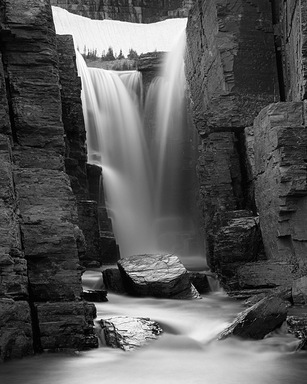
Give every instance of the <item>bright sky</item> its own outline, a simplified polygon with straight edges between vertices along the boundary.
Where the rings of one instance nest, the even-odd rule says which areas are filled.
[[[130,48],[134,49],[138,54],[156,51],[170,51],[185,28],[186,28],[187,18],[175,19],[170,19],[156,23],[146,24],[141,24],[110,20],[94,20],[81,16],[73,14],[59,7],[52,7],[55,26],[57,34],[69,34],[73,35],[75,44],[83,54],[85,46],[87,50],[93,51],[97,48],[97,56],[100,57],[103,51],[107,52],[108,48],[111,46],[115,54],[119,54],[120,48],[126,57]]]

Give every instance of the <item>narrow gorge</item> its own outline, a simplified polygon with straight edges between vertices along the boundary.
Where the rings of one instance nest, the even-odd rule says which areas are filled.
[[[292,371],[299,370],[297,383],[302,383],[306,373],[300,364],[307,342],[307,152],[306,107],[307,59],[307,4],[302,0],[274,0],[116,1],[2,0],[0,4],[0,205],[0,360],[0,368],[9,365],[8,361],[49,351],[89,351],[85,361],[94,353],[105,358],[109,377],[117,377],[108,349],[102,347],[101,327],[112,339],[114,323],[104,320],[104,312],[113,318],[116,314],[148,318],[146,310],[156,323],[151,324],[162,348],[154,347],[138,353],[137,364],[150,370],[150,361],[165,353],[167,341],[183,355],[190,347],[193,364],[200,364],[206,355],[212,384],[219,382],[215,359],[227,360],[231,372],[230,347],[241,356],[244,342],[217,347],[212,340],[221,345],[229,335],[250,339],[265,339],[260,347],[248,343],[251,361],[245,361],[250,370],[254,357],[273,363],[250,383],[281,383],[279,373],[293,381]],[[166,52],[139,52],[134,64],[137,70],[133,85],[128,72],[112,74],[124,84],[122,94],[133,91],[133,106],[119,97],[109,118],[104,109],[111,96],[97,95],[107,85],[98,68],[82,68],[82,50],[58,18],[65,11],[51,6],[61,7],[77,15],[99,20],[113,19],[150,26],[173,19],[173,31],[186,29],[185,54],[175,58],[170,71],[174,71],[176,88],[166,100],[167,89],[156,90],[163,80],[158,76]],[[258,348],[268,346],[271,333],[260,324],[256,330],[236,331],[252,312],[257,325],[263,313],[271,320],[270,309],[279,322],[271,328],[286,328],[280,350],[295,344],[299,358],[289,357],[294,368],[285,373],[282,363],[289,355],[278,355],[278,372],[274,372],[275,354],[271,348],[260,357]],[[113,121],[110,136],[101,137],[98,128],[126,107],[141,114],[140,122],[124,117]],[[173,268],[181,281],[159,289],[141,269],[165,276]],[[119,162],[122,156],[123,163],[117,172],[135,188],[128,192],[117,179],[114,189],[109,189],[112,161]],[[181,117],[170,108],[173,129],[163,134],[163,109],[171,98]],[[87,299],[81,280],[91,291],[108,293],[109,304]],[[135,130],[139,130],[150,145],[139,158]],[[157,369],[148,383],[166,382]],[[124,204],[116,210],[112,202],[121,192]],[[121,361],[123,372],[119,383],[131,368],[125,359]],[[245,307],[246,318],[229,323]],[[168,140],[164,146],[155,136],[159,130]],[[92,273],[103,276],[104,282],[92,283]],[[198,313],[202,314],[200,322],[206,331],[197,329]],[[176,322],[182,316],[196,325]],[[131,144],[133,161],[124,152]],[[132,260],[137,255],[144,254],[144,262]],[[122,45],[124,55],[134,46]],[[150,259],[154,253],[160,254],[158,262]],[[144,215],[137,224],[136,210]],[[29,373],[29,383],[35,384],[36,378]],[[164,315],[174,305],[175,314]],[[89,126],[97,125],[97,131],[90,133]],[[132,381],[144,380],[143,372]],[[220,292],[211,290],[218,281]],[[177,73],[174,66],[184,59]],[[88,89],[84,78],[92,79]],[[173,259],[173,254],[179,256],[179,265]],[[162,109],[154,111],[162,99]],[[124,216],[125,208],[129,208],[129,216]],[[97,121],[95,107],[101,115]],[[212,317],[203,317],[212,310]]]

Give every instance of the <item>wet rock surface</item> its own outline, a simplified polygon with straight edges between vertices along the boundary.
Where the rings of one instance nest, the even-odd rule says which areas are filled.
[[[98,330],[101,339],[102,337],[107,345],[114,348],[120,348],[126,351],[130,351],[142,346],[146,345],[149,341],[157,339],[159,335],[163,333],[163,331],[157,322],[153,321],[148,318],[139,318],[141,317],[134,318],[123,316],[108,318],[98,321],[102,331]]]
[[[264,338],[269,333],[280,327],[287,317],[288,308],[289,308],[291,304],[278,297],[272,296],[264,298],[249,308],[240,313],[230,326],[219,335],[218,339],[222,340],[230,336],[235,336],[247,339],[253,339],[258,340]]]
[[[182,299],[193,299],[201,297],[190,282],[189,274],[177,256],[170,254],[145,254],[141,255],[131,256],[118,261],[118,266],[125,289],[129,294],[139,296],[147,296]]]

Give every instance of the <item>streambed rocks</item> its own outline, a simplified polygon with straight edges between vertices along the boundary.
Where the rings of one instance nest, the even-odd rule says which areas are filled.
[[[164,298],[181,299],[193,299],[200,298],[199,294],[191,283],[189,275],[187,271],[177,256],[170,254],[145,254],[127,257],[118,261],[118,266],[125,289],[129,294],[137,296],[148,296]]]
[[[144,318],[138,317],[134,318],[126,316],[118,316],[100,320],[99,324],[102,331],[98,331],[100,339],[108,345],[114,348],[120,348],[126,351],[134,350],[136,348],[146,345],[148,341],[157,339],[158,336],[164,332],[157,322],[153,321],[148,318]]]

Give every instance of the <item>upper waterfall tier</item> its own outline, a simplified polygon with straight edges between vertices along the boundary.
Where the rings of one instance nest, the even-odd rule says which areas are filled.
[[[150,24],[139,24],[110,20],[94,20],[70,13],[62,8],[56,7],[52,7],[55,26],[57,34],[69,34],[73,35],[75,44],[82,53],[84,49],[91,51],[97,50],[98,57],[111,46],[115,54],[118,54],[122,49],[122,53],[126,56],[131,48],[139,54],[148,52],[159,51],[170,51],[176,41],[177,36],[186,28],[187,19],[172,19]]]

